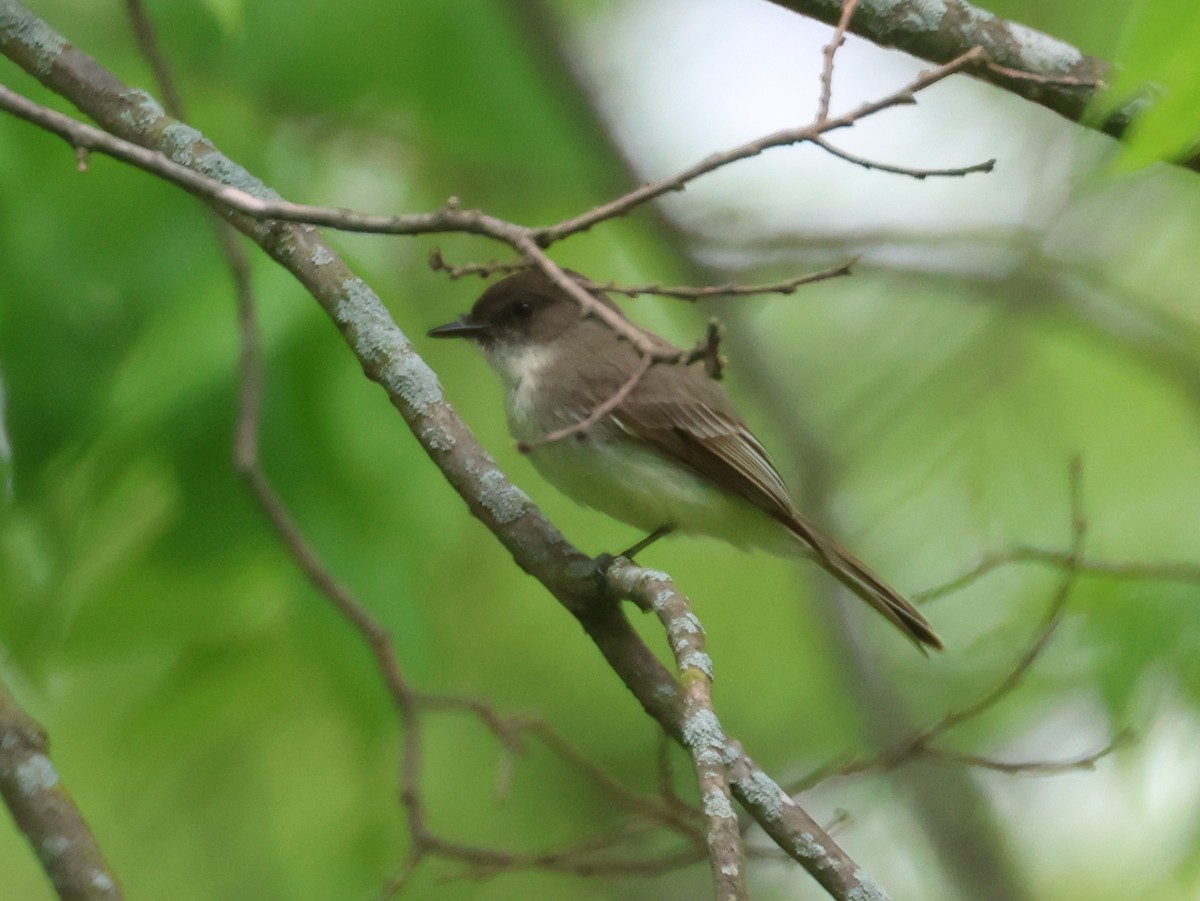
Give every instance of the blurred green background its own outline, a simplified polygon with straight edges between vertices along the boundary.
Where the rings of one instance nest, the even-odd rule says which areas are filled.
[[[728,325],[729,384],[808,509],[904,591],[919,592],[1019,543],[1065,550],[1071,537],[1066,475],[1072,454],[1082,457],[1089,559],[1200,562],[1200,175],[1152,162],[1195,140],[1200,18],[1187,2],[1025,2],[989,7],[1126,66],[1118,91],[1155,81],[1165,106],[1126,149],[996,90],[959,78],[838,138],[851,151],[905,166],[957,166],[997,157],[995,174],[928,182],[861,170],[807,148],[773,151],[554,249],[555,258],[598,279],[751,282],[782,278],[861,255],[855,275],[799,293],[692,306],[645,298],[626,305],[639,322],[690,343],[714,313]],[[58,139],[0,117],[0,374],[3,380],[0,624],[3,678],[51,732],[55,758],[133,899],[373,899],[408,849],[397,789],[398,725],[364,646],[297,573],[231,467],[237,345],[232,288],[202,207],[178,190],[100,156],[83,175]],[[383,212],[429,210],[450,197],[526,224],[552,223],[739,141],[810,118],[828,29],[757,1],[354,3],[148,2],[196,127],[289,199]],[[829,784],[805,799],[859,861],[898,898],[986,897],[972,879],[992,878],[995,898],[1192,899],[1199,893],[1200,585],[1087,577],[1074,590],[1063,627],[1026,682],[989,713],[954,732],[949,746],[1003,760],[1057,760],[1096,750],[1126,726],[1136,739],[1091,771],[1036,778],[924,765]],[[254,253],[268,370],[262,454],[313,545],[393,633],[406,673],[421,689],[480,697],[504,713],[537,713],[629,786],[655,790],[657,732],[572,622],[471,517],[302,289]],[[786,779],[932,721],[995,683],[1023,653],[1060,579],[1050,568],[1008,567],[926,608],[949,650],[924,661],[875,618],[833,599],[819,574],[699,539],[660,543],[643,560],[673,573],[707,625],[723,722],[773,774]],[[432,825],[449,839],[520,851],[563,847],[620,823],[624,815],[594,786],[532,745],[507,782],[504,749],[469,717],[431,718],[423,778]],[[338,235],[331,240],[384,298],[483,441],[574,542],[590,552],[620,549],[636,536],[554,494],[510,444],[494,379],[468,347],[436,345],[423,332],[469,307],[481,283],[448,281],[424,262],[435,246],[454,262],[492,258],[503,248],[465,237],[401,239]],[[693,898],[709,893],[703,865],[647,879],[590,879],[529,871],[473,881],[459,865],[432,860],[416,874],[409,898]],[[131,84],[152,87],[119,3],[43,0],[33,10]],[[835,77],[835,111],[897,88],[921,67],[904,56],[851,40]],[[52,897],[23,838],[6,822],[0,840],[4,899]],[[751,868],[756,898],[822,898],[796,866],[762,861]],[[3,82],[64,109],[11,64]],[[691,798],[684,756],[676,755],[679,789]]]

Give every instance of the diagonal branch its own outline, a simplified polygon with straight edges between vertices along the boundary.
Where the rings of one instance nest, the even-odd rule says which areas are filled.
[[[48,739],[42,727],[21,708],[6,686],[0,683],[0,794],[16,825],[37,855],[58,896],[65,901],[119,901],[125,896],[113,871],[105,859],[88,824],[64,784],[48,753]]]
[[[828,133],[853,126],[857,122],[885,110],[915,102],[915,95],[962,71],[971,69],[986,61],[986,54],[978,47],[970,49],[935,69],[921,73],[908,84],[876,100],[863,103],[849,112],[804,126],[783,129],[721,152],[713,154],[668,178],[646,184],[580,215],[540,230],[535,234],[539,245],[544,246],[574,234],[585,231],[608,219],[625,215],[642,205],[670,193],[683,190],[690,183],[727,165],[757,156],[769,149],[810,142]]]

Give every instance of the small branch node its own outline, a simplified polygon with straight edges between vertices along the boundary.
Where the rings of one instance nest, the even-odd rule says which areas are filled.
[[[717,318],[711,318],[707,326],[705,337],[699,341],[684,359],[684,365],[690,365],[703,360],[706,373],[715,380],[721,380],[728,361],[726,357],[719,353],[720,344],[724,336],[724,328]]]

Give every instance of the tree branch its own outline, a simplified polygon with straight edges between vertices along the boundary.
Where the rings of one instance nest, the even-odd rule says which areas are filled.
[[[989,64],[971,69],[970,75],[1053,111],[1067,119],[1117,138],[1125,136],[1140,110],[1137,102],[1126,103],[1101,120],[1087,116],[1089,105],[1105,86],[1113,65],[1102,59],[1086,55],[1067,43],[1016,22],[1004,20],[986,10],[958,0],[861,0],[848,27],[849,31],[880,46],[897,49],[938,65],[949,62],[972,48],[983,48]],[[836,27],[842,16],[842,0],[769,0],[776,5]],[[1200,172],[1200,154],[1176,161],[1181,165]]]
[[[704,630],[688,599],[677,590],[665,574],[635,567],[622,560],[610,567],[608,577],[624,594],[653,609],[666,629],[684,689],[682,735],[699,778],[702,808],[705,816],[708,855],[718,898],[736,901],[748,898],[745,869],[745,855],[737,817],[733,808],[728,773],[725,762],[728,743],[722,726],[713,708],[711,689],[713,674],[712,661],[705,649]]]
[[[27,839],[62,901],[120,901],[124,894],[88,826],[48,755],[48,741],[45,731],[19,705],[6,686],[0,683],[0,791],[17,827]]]

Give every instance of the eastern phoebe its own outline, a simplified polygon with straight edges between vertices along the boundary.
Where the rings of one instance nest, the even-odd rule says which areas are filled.
[[[583,312],[579,304],[540,270],[529,268],[488,287],[467,315],[429,331],[431,337],[467,337],[478,347],[505,385],[508,426],[542,475],[572,499],[657,536],[673,530],[710,535],[744,548],[761,547],[777,554],[811,558],[921,646],[942,647],[940,640],[919,610],[845,549],[815,528],[798,511],[764,447],[745,424],[724,387],[696,365],[662,363],[651,366],[617,406],[597,422],[556,441],[544,442],[546,435],[577,425],[618,393],[644,362],[638,350],[608,325]],[[609,298],[593,291],[598,300],[625,318]],[[672,349],[664,340],[634,326],[657,345]]]

